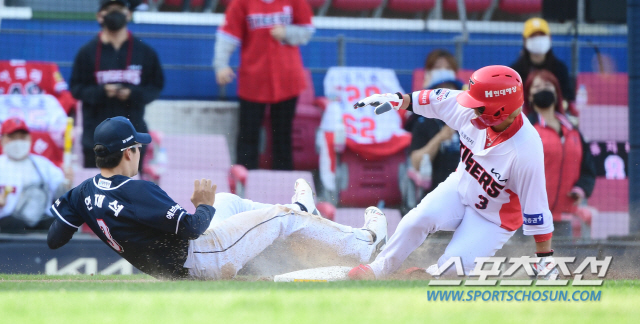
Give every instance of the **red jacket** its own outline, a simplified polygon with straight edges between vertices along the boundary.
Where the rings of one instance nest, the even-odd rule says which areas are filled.
[[[298,96],[306,86],[301,55],[298,47],[285,44],[274,39],[270,34],[270,30],[276,25],[285,25],[294,24],[312,28],[311,18],[313,14],[308,3],[303,0],[274,0],[269,2],[258,0],[234,0],[227,8],[225,15],[225,23],[220,27],[220,31],[241,44],[241,54],[238,76],[238,96],[243,99],[254,102],[267,103],[277,103]]]
[[[591,195],[595,181],[595,165],[592,156],[580,133],[568,120],[564,115],[556,113],[556,117],[560,120],[562,136],[552,128],[548,127],[542,116],[533,113],[529,118],[542,139],[544,153],[546,186],[549,205],[554,221],[560,221],[562,213],[574,213],[577,207],[569,194],[574,187],[582,189],[587,197]]]

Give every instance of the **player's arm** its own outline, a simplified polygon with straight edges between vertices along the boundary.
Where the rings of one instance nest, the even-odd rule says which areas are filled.
[[[546,187],[546,183],[544,169],[544,158],[541,143],[533,143],[528,147],[519,147],[513,169],[513,174],[508,182],[515,184],[515,191],[519,198],[523,214],[523,234],[536,237],[536,242],[543,242],[551,239],[551,234],[553,231],[553,218],[549,208]],[[539,252],[547,252],[545,251],[536,251]]]
[[[54,202],[50,209],[52,214],[55,219],[48,232],[47,243],[50,249],[56,249],[63,246],[70,241],[73,235],[77,232],[79,228],[84,222],[77,212],[72,202],[76,201],[80,201],[78,196],[74,191],[76,190],[70,190]]]
[[[207,180],[203,179],[203,181],[196,180],[194,191],[191,200],[196,208],[196,213],[190,214],[181,206],[174,201],[161,189],[155,184],[148,182],[138,182],[142,187],[135,189],[139,194],[135,197],[136,201],[133,204],[137,206],[145,206],[144,211],[138,207],[135,212],[137,221],[151,227],[164,232],[176,234],[182,238],[191,240],[197,238],[207,230],[215,213],[214,203],[216,186],[211,184],[211,180]]]
[[[47,243],[50,249],[55,249],[59,248],[63,246],[70,241],[72,237],[77,231],[77,229],[70,227],[66,225],[60,220],[56,219],[52,224],[49,230],[47,238]]]
[[[536,251],[535,255],[540,258],[540,262],[534,265],[534,271],[538,277],[547,279],[552,275],[557,274],[553,257],[554,252],[552,248],[553,218],[548,206],[544,169],[544,159],[541,142],[536,145],[519,150],[514,170],[515,174],[508,181],[515,181],[523,213],[523,233],[534,237],[536,247]]]
[[[376,114],[384,113],[392,109],[398,110],[405,109],[426,117],[440,119],[453,129],[458,130],[475,116],[472,109],[463,108],[457,104],[456,98],[462,91],[443,89],[436,89],[432,90],[424,90],[416,91],[410,94],[393,93],[381,94],[375,94],[358,101],[353,108],[361,108],[370,105],[374,107]]]
[[[216,80],[219,85],[224,85],[229,83],[236,77],[229,65],[230,59],[232,54],[242,42],[247,32],[246,25],[247,24],[244,3],[240,1],[234,1],[230,3],[225,12],[225,19],[223,25],[219,27],[216,33],[216,38],[214,48],[213,66],[216,74]]]

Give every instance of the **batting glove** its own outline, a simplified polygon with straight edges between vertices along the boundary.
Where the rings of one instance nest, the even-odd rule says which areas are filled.
[[[554,259],[552,255],[553,255],[553,251],[549,252],[543,253],[536,253],[536,257],[542,257],[539,263],[533,265],[533,269],[534,273],[538,279],[549,280],[554,280],[558,277],[559,272],[557,268],[557,264]]]
[[[360,108],[365,106],[370,105],[376,108],[376,114],[380,114],[388,111],[392,109],[399,110],[403,103],[403,97],[401,93],[397,92],[398,93],[375,94],[371,96],[365,98],[359,101],[354,105],[354,109]]]

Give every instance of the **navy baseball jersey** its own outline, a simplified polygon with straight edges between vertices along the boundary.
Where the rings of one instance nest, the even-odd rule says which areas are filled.
[[[151,182],[132,179],[121,175],[106,178],[99,174],[82,183],[59,198],[51,207],[52,212],[63,225],[55,224],[51,227],[49,237],[56,236],[55,230],[61,232],[75,230],[85,222],[99,238],[138,269],[155,277],[170,278],[182,278],[187,276],[187,271],[183,266],[187,257],[189,240],[197,238],[207,229],[215,212],[212,206],[200,205],[194,214],[189,214],[160,188]]]

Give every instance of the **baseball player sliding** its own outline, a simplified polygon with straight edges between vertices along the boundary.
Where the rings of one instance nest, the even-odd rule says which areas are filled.
[[[494,255],[524,222],[524,235],[534,235],[537,255],[540,259],[533,269],[538,276],[548,276],[550,271],[557,271],[552,257],[551,240],[553,229],[552,216],[548,206],[545,183],[543,149],[540,136],[521,112],[523,103],[523,83],[518,73],[507,66],[487,66],[474,72],[470,78],[469,91],[460,91],[441,89],[416,91],[411,94],[376,94],[359,101],[353,108],[359,108],[369,105],[376,107],[376,112],[383,112],[389,104],[395,109],[406,109],[429,118],[441,119],[449,126],[459,132],[461,144],[461,159],[456,170],[402,219],[386,247],[371,264],[355,267],[348,274],[351,279],[380,279],[396,271],[410,254],[421,245],[429,234],[438,231],[454,231],[453,237],[436,265],[440,267],[452,257],[460,257],[465,274],[469,275],[475,267],[475,257],[489,257]],[[414,268],[407,270],[433,273],[434,265],[428,269]]]
[[[149,134],[137,133],[130,121],[123,117],[107,118],[96,128],[94,136],[96,161],[101,173],[88,179],[56,200],[51,209],[56,219],[50,228],[47,241],[50,248],[55,249],[65,245],[81,225],[86,223],[101,240],[139,270],[158,278],[230,279],[248,262],[278,239],[303,240],[356,263],[369,261],[386,244],[387,224],[384,214],[373,206],[365,210],[365,226],[356,229],[329,221],[318,215],[311,188],[305,180],[299,178],[295,184],[295,193],[291,204],[283,205],[262,204],[224,193],[215,194],[216,186],[209,180],[196,181],[191,200],[197,211],[191,215],[152,182],[130,179],[137,173],[140,156],[140,147],[151,142]]]

